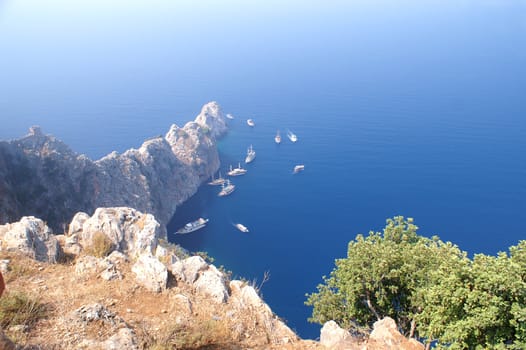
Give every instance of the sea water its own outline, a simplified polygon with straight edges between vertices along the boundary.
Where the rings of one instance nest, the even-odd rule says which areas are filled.
[[[237,190],[228,197],[218,197],[219,188],[205,185],[180,208],[168,226],[169,239],[193,251],[205,251],[238,278],[252,280],[274,311],[303,337],[317,338],[320,326],[306,323],[311,310],[302,303],[334,266],[334,259],[346,256],[347,244],[359,233],[383,229],[386,218],[398,215],[414,217],[422,235],[437,235],[469,252],[494,254],[526,238],[523,222],[526,206],[526,44],[526,4],[522,1],[353,1],[298,1],[251,4],[241,1],[112,1],[0,1],[0,139],[22,137],[30,126],[36,124],[94,160],[114,150],[120,152],[140,145],[144,139],[165,133],[173,122],[181,126],[196,116],[203,104],[214,99],[232,116],[227,135],[219,141],[222,174],[245,159],[247,148],[252,144],[257,154],[246,175],[232,178]],[[174,235],[175,230],[200,216],[211,219],[206,228],[184,236]],[[250,233],[242,233],[233,226],[236,222],[248,226]],[[288,129],[298,135],[296,144],[285,137]],[[292,170],[296,164],[305,164],[305,170],[295,175]],[[273,139],[279,129],[283,142],[277,146]],[[250,117],[257,123],[252,129],[245,122]],[[261,287],[266,272],[271,277]]]

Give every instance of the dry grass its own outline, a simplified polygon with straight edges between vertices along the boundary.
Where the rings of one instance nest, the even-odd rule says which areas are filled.
[[[95,274],[79,276],[75,273],[74,263],[62,264],[39,263],[24,257],[10,255],[3,257],[10,260],[10,270],[5,275],[7,283],[5,296],[21,292],[31,292],[29,299],[38,301],[37,305],[46,305],[44,318],[38,317],[31,320],[31,327],[23,331],[5,328],[6,334],[18,343],[21,349],[78,349],[83,340],[88,339],[106,340],[116,330],[113,326],[97,322],[82,324],[72,321],[72,313],[81,306],[96,303],[100,303],[124,321],[137,335],[139,348],[155,350],[180,349],[323,349],[318,343],[302,342],[280,346],[269,343],[269,336],[263,325],[257,325],[257,317],[246,310],[236,310],[231,304],[216,304],[201,295],[195,293],[191,286],[173,281],[171,287],[161,293],[152,293],[137,285],[129,263],[119,264],[119,270],[123,276],[122,280],[104,281]],[[186,297],[191,301],[191,308],[182,301]]]
[[[98,231],[93,234],[91,245],[85,248],[86,254],[101,258],[109,255],[113,249],[113,242],[102,232]]]

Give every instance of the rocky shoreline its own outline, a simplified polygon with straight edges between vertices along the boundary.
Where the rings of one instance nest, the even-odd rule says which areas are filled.
[[[17,221],[23,216],[34,216],[44,219],[54,231],[65,231],[67,223],[79,211],[90,213],[100,207],[125,206],[153,214],[164,228],[174,214],[177,207],[196,192],[201,183],[212,175],[220,167],[216,140],[227,132],[226,120],[220,106],[214,101],[203,106],[200,114],[181,128],[173,124],[165,135],[149,139],[137,149],[131,149],[121,154],[113,152],[95,162],[84,155],[76,153],[55,137],[43,134],[39,127],[32,127],[28,135],[20,139],[0,142],[0,224]]]

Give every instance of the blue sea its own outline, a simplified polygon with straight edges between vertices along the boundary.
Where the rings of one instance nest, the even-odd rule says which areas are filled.
[[[334,259],[346,256],[347,243],[358,234],[384,228],[386,218],[401,215],[414,218],[424,236],[438,235],[472,254],[495,254],[526,238],[526,2],[522,0],[358,1],[202,1],[134,0],[130,1],[0,0],[0,140],[22,137],[35,124],[95,160],[110,152],[139,147],[144,139],[165,133],[173,122],[181,126],[198,114],[203,103],[217,100],[225,112],[234,115],[228,134],[219,143],[222,173],[244,159],[247,147],[252,144],[257,153],[256,161],[247,165],[247,175],[233,179],[237,189],[230,197],[217,197],[218,188],[205,185],[178,211],[168,227],[169,239],[193,251],[205,251],[238,278],[245,278],[260,286],[267,271],[271,277],[260,288],[266,303],[304,338],[318,338],[320,326],[306,322],[311,310],[302,303],[334,266]],[[173,236],[175,229],[200,216],[211,219],[207,227],[187,236]],[[299,135],[294,145],[285,137],[288,129]],[[239,221],[251,230],[243,234],[232,226]],[[284,139],[280,146],[272,141],[279,128]],[[296,164],[305,164],[305,171],[294,175],[291,171]],[[256,127],[247,127],[247,118],[255,119]]]

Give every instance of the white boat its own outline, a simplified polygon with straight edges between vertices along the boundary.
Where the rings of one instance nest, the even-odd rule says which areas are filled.
[[[274,139],[276,143],[276,144],[280,144],[281,142],[281,138],[279,130],[278,130],[276,135]]]
[[[287,135],[291,142],[295,143],[298,140],[296,135],[290,131],[289,132],[288,130]]]
[[[228,119],[232,119],[230,120],[234,119],[234,116],[231,114],[226,114],[226,118]]]
[[[231,165],[230,167],[230,171],[227,174],[230,176],[238,176],[246,174],[247,170],[242,168],[240,164],[241,163],[238,163],[238,167],[233,169]]]
[[[247,155],[245,159],[245,163],[249,163],[252,162],[255,158],[256,157],[256,153],[253,149],[253,148],[251,144],[247,151]]]
[[[226,196],[232,193],[235,189],[235,185],[230,182],[231,181],[227,179],[226,181],[226,185],[224,184],[223,183],[221,191],[218,194],[218,196]]]
[[[249,229],[247,227],[240,223],[236,223],[238,224],[234,224],[235,227],[242,232],[249,232]]]
[[[297,173],[304,170],[304,165],[296,165],[293,170],[294,173]]]
[[[255,123],[253,119],[249,119],[248,118],[247,123],[250,127],[254,127],[255,125]]]
[[[209,220],[209,219],[200,218],[196,220],[186,224],[185,226],[176,231],[176,234],[186,234],[192,232],[193,232],[206,226],[206,225]]]
[[[208,185],[217,186],[217,185],[221,185],[225,183],[226,179],[222,178],[221,173],[219,173],[219,178],[215,179],[214,179],[212,175],[212,179],[209,183],[208,181]]]

